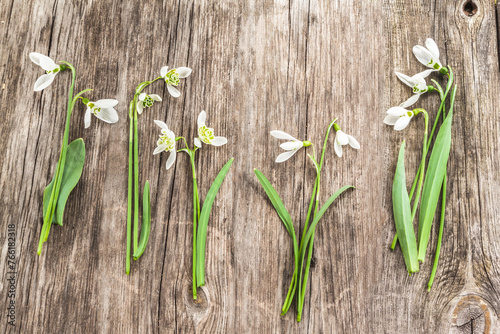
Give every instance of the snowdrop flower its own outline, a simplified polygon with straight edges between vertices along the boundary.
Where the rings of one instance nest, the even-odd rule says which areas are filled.
[[[307,147],[312,144],[308,141],[301,141],[286,133],[278,130],[274,130],[269,133],[275,138],[279,139],[290,140],[282,144],[279,146],[287,152],[279,154],[275,161],[275,162],[280,163],[285,161],[292,157],[299,149],[303,147]]]
[[[146,93],[141,93],[139,96],[137,106],[137,111],[140,115],[142,113],[144,108],[148,108],[152,106],[153,105],[155,101],[162,101],[162,100],[160,96],[156,94],[147,95]]]
[[[434,89],[432,86],[427,86],[425,79],[433,70],[427,70],[410,77],[401,73],[395,72],[398,78],[404,83],[408,86],[412,88],[414,95],[410,97],[407,101],[403,102],[400,106],[404,108],[408,107],[412,105],[417,102],[420,96],[425,93]]]
[[[413,47],[413,52],[419,62],[428,67],[432,69],[431,71],[440,71],[440,73],[445,74],[449,71],[443,66],[439,60],[439,49],[436,43],[433,39],[429,38],[425,41],[426,48],[422,46],[418,45]]]
[[[215,146],[221,146],[227,143],[227,138],[223,137],[214,136],[214,128],[208,128],[205,124],[206,116],[206,112],[202,111],[199,115],[197,120],[198,130],[198,137],[194,139],[194,144],[199,148],[203,147],[202,146],[201,142]]]
[[[347,134],[342,131],[337,123],[334,123],[334,128],[336,132],[336,134],[334,144],[334,150],[338,157],[342,157],[343,149],[342,151],[342,146],[349,144],[352,148],[356,149],[360,149],[360,145],[358,141],[353,137]]]
[[[386,111],[388,115],[385,118],[383,122],[388,125],[394,126],[394,130],[399,131],[405,129],[408,125],[415,114],[413,111],[405,109],[404,107],[399,106],[397,107],[393,107]]]
[[[175,161],[176,157],[176,140],[175,135],[172,131],[168,129],[167,125],[161,121],[156,120],[154,121],[161,129],[161,133],[157,142],[157,147],[153,153],[155,155],[164,151],[169,151],[170,155],[166,163],[166,168],[167,170],[172,166]]]
[[[165,81],[167,85],[167,88],[170,94],[174,97],[178,97],[182,94],[173,86],[178,86],[180,80],[178,79],[187,77],[191,74],[192,70],[186,67],[182,67],[176,68],[169,70],[167,66],[161,67],[161,76]]]
[[[52,59],[44,55],[37,53],[33,52],[29,54],[29,56],[32,62],[41,67],[47,73],[39,77],[35,83],[34,87],[34,91],[40,91],[44,89],[50,85],[53,81],[56,75],[61,71],[65,69],[65,66],[61,66],[56,64]]]
[[[114,108],[118,103],[118,101],[113,99],[104,99],[93,102],[87,99],[83,99],[83,103],[87,105],[87,108],[84,121],[85,125],[85,129],[89,127],[91,123],[91,114],[93,114],[98,118],[108,123],[116,123],[119,119],[117,112]]]

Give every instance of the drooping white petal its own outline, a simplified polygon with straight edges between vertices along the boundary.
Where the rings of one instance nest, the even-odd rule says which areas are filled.
[[[162,101],[161,97],[159,95],[155,94],[150,94],[149,96],[155,101]]]
[[[163,143],[165,144],[158,145],[155,149],[153,153],[153,155],[155,155],[159,153],[164,151],[167,147],[167,144]]]
[[[143,110],[144,106],[143,108],[143,104],[140,100],[137,104],[137,112],[140,114],[142,114]]]
[[[348,137],[342,130],[338,130],[336,134],[336,136],[335,140],[339,142],[340,145],[344,145],[348,144],[349,140]]]
[[[192,70],[190,68],[184,67],[180,67],[176,69],[177,74],[178,72],[179,78],[185,78],[189,76],[191,74]]]
[[[39,53],[33,52],[32,51],[29,55],[30,58],[32,62],[39,66],[40,66],[40,59],[43,57],[47,57]]]
[[[218,136],[216,136],[211,142],[210,144],[214,146],[221,146],[227,143],[227,138]]]
[[[160,128],[165,130],[168,131],[169,131],[168,127],[163,121],[155,120],[154,119],[154,123],[160,127]]]
[[[101,111],[96,114],[96,117],[104,121],[105,122],[112,124],[112,123],[116,123],[119,119],[118,115],[115,109],[113,108],[101,108]]]
[[[50,85],[53,81],[55,77],[55,74],[45,74],[41,76],[40,76],[35,83],[34,87],[34,91],[40,91],[44,89]]]
[[[282,139],[294,141],[298,141],[299,140],[290,135],[282,131],[278,130],[274,130],[269,133],[274,137],[278,139]]]
[[[342,157],[342,147],[336,139],[334,142],[334,147],[335,153],[336,153],[338,157]]]
[[[201,148],[202,146],[202,144],[199,138],[197,137],[195,138],[194,139],[194,143],[196,147]]]
[[[60,66],[56,64],[55,63],[51,58],[41,55],[40,59],[39,57],[40,65],[43,69],[47,71],[51,71]]]
[[[428,69],[428,70],[423,71],[415,75],[415,77],[417,76],[422,78],[424,79],[428,76],[433,72],[437,70],[432,69]]]
[[[180,96],[181,94],[176,88],[171,85],[167,84],[167,88],[169,92],[171,95],[172,96],[176,98]]]
[[[89,107],[87,107],[84,118],[84,127],[86,128],[90,127],[91,123],[91,108]]]
[[[293,150],[289,151],[282,153],[276,158],[275,162],[279,163],[283,162],[287,160],[295,154],[298,150]]]
[[[399,131],[400,131],[406,128],[408,125],[411,119],[411,117],[407,116],[402,116],[395,122],[394,126],[394,130]]]
[[[303,147],[303,142],[299,141],[290,141],[288,142],[283,143],[279,146],[283,149],[288,151],[291,150],[299,149],[299,148]]]
[[[114,99],[102,99],[95,102],[94,103],[97,107],[104,108],[111,108],[115,107],[118,103],[118,101]]]
[[[404,115],[407,111],[407,110],[400,106],[396,106],[398,107],[393,107],[388,110],[387,109],[387,114],[390,115],[395,116],[399,116],[397,117]]]
[[[419,100],[420,94],[415,94],[405,101],[406,102],[401,103],[400,107],[405,108],[407,108],[411,106],[417,102]]]
[[[393,126],[400,117],[401,116],[388,115],[384,118],[383,123]]]
[[[176,157],[176,150],[174,149],[172,150],[170,150],[170,154],[168,159],[166,163],[166,168],[167,170],[172,166],[175,161]]]
[[[427,38],[425,42],[425,44],[428,50],[429,50],[433,57],[434,61],[438,61],[440,53],[439,54],[439,49],[436,43],[433,39],[429,38]]]
[[[427,49],[422,46],[418,45],[417,45],[413,47],[413,52],[418,61],[422,63],[424,65],[428,67],[432,60],[432,55]]]
[[[168,72],[168,66],[164,66],[163,68],[162,66],[160,73],[161,77],[165,77]]]
[[[410,77],[404,74],[399,72],[395,72],[396,76],[404,83],[408,86],[411,87],[413,87],[415,84],[416,83],[413,77]]]
[[[347,135],[347,136],[349,140],[349,144],[351,147],[355,149],[359,149],[360,148],[360,144],[359,143],[355,138],[350,135]]]
[[[206,117],[206,113],[203,109],[203,111],[201,111],[197,119],[197,124],[198,128],[205,126]]]
[[[144,100],[146,97],[146,93],[141,93],[138,98],[140,102],[141,101],[145,101]]]

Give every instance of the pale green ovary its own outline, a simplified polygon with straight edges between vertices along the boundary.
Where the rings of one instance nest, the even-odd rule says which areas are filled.
[[[171,69],[173,70],[168,71],[166,75],[165,76],[165,82],[170,85],[174,86],[178,86],[179,82],[179,75],[176,71],[176,69]]]
[[[204,125],[200,127],[199,127],[198,131],[199,137],[201,141],[207,144],[210,144],[213,139],[215,138],[214,134],[213,129],[209,128]]]

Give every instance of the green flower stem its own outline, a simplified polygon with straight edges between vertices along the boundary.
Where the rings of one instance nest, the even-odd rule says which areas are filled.
[[[427,148],[428,126],[428,114],[425,110],[421,109],[421,113],[423,113],[425,121],[424,122],[425,126],[423,142],[423,147],[422,160],[420,166],[422,166],[421,171],[419,174],[419,177],[417,191],[415,201],[414,200],[411,216],[412,222],[413,222],[416,212],[420,199],[423,183],[425,172],[425,164],[427,153]]]
[[[129,164],[128,187],[128,199],[127,222],[127,240],[126,263],[126,272],[127,276],[130,272],[131,254],[132,228],[132,187],[133,173],[132,169],[133,163],[133,136],[134,130],[133,120],[131,117],[130,121],[129,150]],[[134,104],[132,100],[129,106],[129,115],[133,115],[133,108]]]
[[[127,241],[126,264],[126,274],[130,274],[130,265],[132,234],[132,197],[134,201],[133,205],[134,209],[133,234],[133,245],[134,253],[136,252],[138,247],[139,233],[138,223],[139,217],[139,171],[138,148],[138,123],[136,106],[138,97],[141,93],[143,89],[161,78],[160,76],[151,81],[145,81],[137,85],[133,99],[129,105],[129,118],[130,122],[129,145],[129,166],[128,189],[127,227]]]
[[[308,253],[306,263],[303,281],[302,280],[302,275],[303,257],[299,257],[299,268],[300,272],[299,277],[299,294],[297,299],[298,307],[297,321],[300,323],[307,285],[308,278],[312,256],[314,239],[315,233],[315,227],[314,227],[311,238],[309,242]],[[310,159],[312,159],[317,171],[316,186],[316,193],[313,192],[312,198],[316,199],[315,200],[315,206],[313,214],[313,219],[314,219],[318,210],[319,204],[320,182],[320,176],[329,135],[330,131],[336,120],[335,118],[330,124],[328,128],[327,132],[325,136],[324,143],[320,160],[319,167],[314,157]],[[307,247],[307,244],[303,243],[306,238],[307,227],[305,227],[303,233],[301,241],[301,246],[299,249],[299,254],[302,254],[303,247]]]
[[[440,96],[441,102],[429,137],[427,143],[427,152],[428,154],[433,137],[442,112],[444,116],[445,105],[445,101],[448,94],[452,86],[454,79],[454,75],[452,70],[450,66],[448,66],[449,70],[448,75],[449,78],[445,92],[442,96],[440,92]],[[423,159],[416,173],[412,187],[410,191],[409,198],[411,202],[413,196],[420,173],[422,168],[426,168],[421,164],[424,163],[425,165],[425,159]],[[391,246],[391,250],[394,250],[397,243],[397,232],[393,239]]]
[[[196,168],[194,159],[195,155],[195,149],[191,151],[186,145],[187,150],[188,148],[192,168],[193,184],[193,245],[192,262],[193,260],[192,267],[192,282],[193,286],[192,287],[193,299],[197,300],[197,293],[196,270],[196,255],[197,233],[197,221],[199,218],[200,211],[199,207],[200,207],[198,192],[196,173]]]
[[[76,72],[73,66],[70,63],[62,62],[68,65],[72,72],[72,80],[69,93],[66,123],[62,146],[60,155],[56,169],[56,174],[54,179],[54,183],[43,224],[37,252],[39,256],[41,253],[43,243],[47,240],[49,234],[52,221],[55,210],[60,188],[60,184],[63,176],[67,148],[68,144],[70,120],[74,104],[73,97],[73,93],[76,77]]]

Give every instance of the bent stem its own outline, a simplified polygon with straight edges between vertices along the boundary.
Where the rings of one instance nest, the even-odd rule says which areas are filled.
[[[46,213],[42,227],[37,253],[39,256],[41,253],[43,244],[47,239],[49,234],[52,221],[55,211],[57,201],[59,194],[61,181],[63,175],[69,136],[70,120],[74,104],[73,97],[73,93],[76,77],[76,69],[69,63],[63,61],[72,72],[72,80],[68,97],[68,101],[67,114],[62,146],[54,180],[54,184],[48,204]]]

